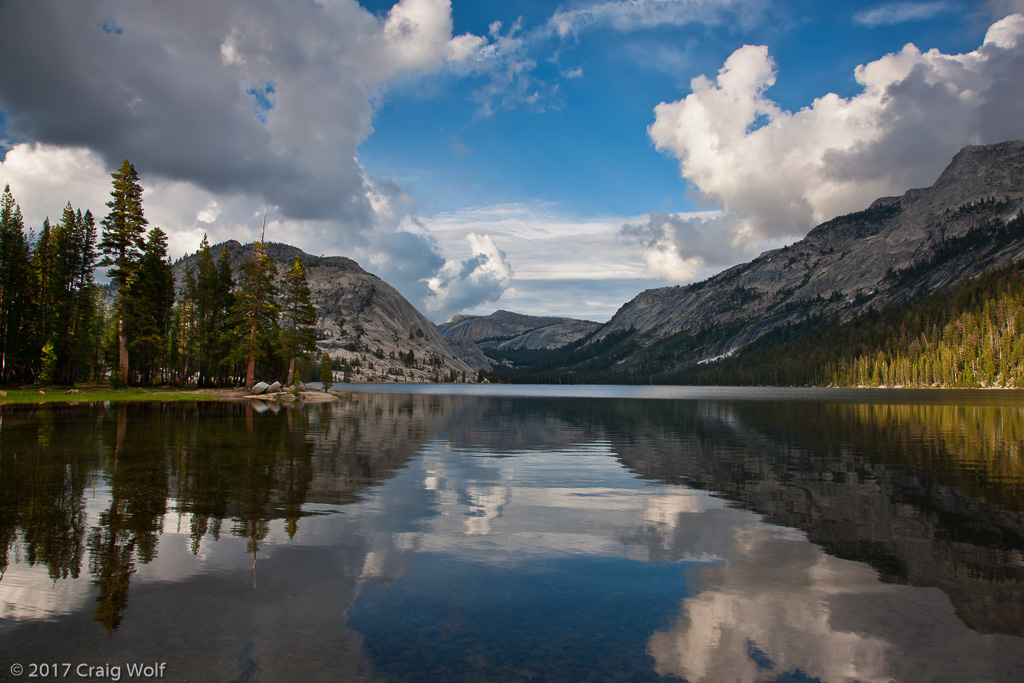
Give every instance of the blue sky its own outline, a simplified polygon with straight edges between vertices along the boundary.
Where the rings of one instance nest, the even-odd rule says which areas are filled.
[[[129,157],[141,174],[149,220],[169,233],[175,257],[194,250],[205,232],[212,241],[256,238],[264,206],[269,211],[268,239],[294,244],[312,253],[347,255],[393,284],[435,321],[458,312],[486,313],[498,308],[605,320],[642,289],[688,283],[799,238],[820,221],[864,207],[876,197],[930,184],[960,147],[1024,137],[1024,0],[819,3],[811,0],[578,0],[565,2],[446,0],[366,1],[184,0],[180,3],[36,0],[8,0],[0,6],[0,61],[23,66],[0,73],[0,182],[9,183],[31,226],[58,214],[67,200],[102,216],[112,170]]]
[[[485,116],[473,100],[487,82],[486,77],[461,78],[444,75],[392,87],[375,113],[374,132],[360,147],[360,159],[369,171],[403,180],[427,215],[467,205],[535,201],[553,202],[565,211],[587,215],[632,215],[661,210],[684,211],[696,208],[678,174],[678,162],[655,149],[647,135],[655,104],[685,95],[694,76],[716,73],[731,52],[745,44],[767,44],[780,74],[769,95],[783,108],[796,111],[829,91],[846,97],[858,92],[854,67],[900,49],[908,42],[953,54],[976,48],[989,24],[974,19],[970,2],[937,12],[932,17],[885,26],[866,26],[854,20],[858,8],[871,9],[879,3],[843,3],[839,13],[830,2],[777,3],[763,12],[764,20],[746,31],[733,25],[687,25],[628,30],[597,28],[563,41],[554,36],[537,40],[526,55],[538,62],[529,91],[546,94],[557,85],[557,94],[542,97],[536,104],[518,103]],[[486,34],[489,22],[501,20],[506,27],[521,16],[525,33],[543,26],[550,18],[552,3],[526,2],[487,3],[454,3],[454,33]],[[582,70],[580,77],[566,78],[561,73]],[[375,12],[391,3],[369,3]],[[558,53],[558,65],[547,62]]]

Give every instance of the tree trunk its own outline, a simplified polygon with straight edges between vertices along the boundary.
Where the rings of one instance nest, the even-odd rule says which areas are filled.
[[[257,325],[254,321],[250,330],[249,347],[250,345],[250,350],[248,360],[245,385],[246,389],[251,389],[255,383],[254,372],[255,374],[255,357],[256,353],[254,348],[257,329]]]
[[[129,365],[126,334],[124,330],[124,326],[123,317],[119,317],[118,321],[119,361],[119,365],[120,379],[124,386],[128,387],[128,365]]]
[[[294,369],[295,363],[295,357],[291,355],[289,362],[289,367],[285,386],[292,386],[293,382]]]
[[[246,377],[245,388],[251,390],[255,383],[254,375],[255,357],[254,355],[250,355],[248,359]]]
[[[3,327],[0,330],[0,384],[6,384],[6,370],[7,324],[7,316],[6,312],[0,312],[0,319],[3,323]]]

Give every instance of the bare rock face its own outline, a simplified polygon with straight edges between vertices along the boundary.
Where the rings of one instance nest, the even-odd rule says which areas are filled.
[[[460,314],[454,315],[445,323],[437,327],[445,339],[466,339],[476,342],[497,339],[508,339],[541,327],[564,322],[565,318],[532,316],[503,310],[499,310],[487,316],[472,316]]]
[[[560,322],[530,330],[505,341],[485,343],[481,346],[485,349],[490,348],[492,343],[495,348],[502,350],[511,349],[552,349],[559,348],[582,338],[594,332],[599,328],[600,324],[588,321],[569,319],[563,319]]]
[[[599,323],[568,318],[532,316],[500,310],[486,316],[455,315],[437,328],[442,336],[459,351],[459,355],[472,366],[481,369],[489,369],[496,363],[487,355],[489,350],[556,349],[583,338],[600,328]]]
[[[470,340],[446,340],[456,355],[460,358],[475,370],[489,370],[494,367],[495,363],[492,359],[485,355],[481,348],[474,342]]]
[[[287,273],[296,255],[300,257],[306,270],[313,303],[317,313],[317,343],[320,349],[347,366],[343,374],[352,382],[392,382],[475,381],[475,371],[457,357],[434,326],[396,290],[378,277],[365,271],[353,259],[337,256],[317,257],[285,244],[267,243],[267,253],[274,260],[280,278]],[[216,262],[222,249],[227,249],[233,273],[256,254],[252,245],[242,245],[233,240],[211,247],[211,254]],[[174,264],[175,280],[180,283],[187,265],[195,268],[196,257],[191,255]]]
[[[833,219],[812,229],[804,239],[784,248],[769,251],[750,262],[729,269],[705,281],[690,285],[647,290],[623,306],[592,339],[596,342],[614,333],[636,332],[648,344],[680,332],[694,333],[713,328],[730,329],[701,351],[708,358],[738,350],[775,327],[817,314],[837,314],[845,320],[871,307],[880,307],[941,287],[1007,261],[1024,257],[1024,240],[993,242],[990,248],[965,252],[960,258],[943,247],[955,239],[983,233],[994,223],[1014,219],[1024,208],[1024,140],[962,149],[931,188],[908,190],[903,196],[881,198],[863,211]]]

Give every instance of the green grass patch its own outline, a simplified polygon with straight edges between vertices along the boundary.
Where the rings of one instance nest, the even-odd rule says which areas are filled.
[[[0,396],[0,404],[53,402],[61,403],[96,402],[104,401],[119,402],[158,401],[163,402],[222,400],[232,394],[228,390],[220,391],[205,390],[201,392],[177,389],[131,387],[123,389],[117,389],[106,387],[88,387],[77,389],[77,393],[68,393],[68,387],[35,387],[31,388],[3,389],[7,396]]]

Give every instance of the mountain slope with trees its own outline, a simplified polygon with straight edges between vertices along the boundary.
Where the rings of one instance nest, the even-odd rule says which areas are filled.
[[[929,189],[907,191],[903,196],[879,199],[864,211],[838,217],[811,230],[805,238],[789,246],[766,252],[749,263],[735,266],[707,280],[686,286],[648,290],[623,306],[593,338],[593,342],[626,332],[643,348],[681,333],[703,338],[691,355],[693,361],[735,353],[775,327],[817,315],[840,315],[843,319],[919,295],[1024,255],[1024,243],[1014,236],[1008,239],[991,235],[1014,219],[1024,207],[1024,140],[993,145],[963,148]],[[957,240],[957,252],[949,248]]]
[[[1024,388],[1024,262],[1006,264],[919,298],[894,304],[880,311],[872,310],[843,323],[813,319],[797,326],[780,328],[761,338],[742,354],[717,363],[691,367],[673,379],[688,384],[760,384],[787,385],[991,387]]]
[[[147,228],[141,187],[134,166],[126,159],[112,177],[111,198],[99,237],[92,213],[66,205],[58,224],[45,220],[38,234],[27,228],[9,186],[0,199],[0,384],[33,383],[72,385],[78,382],[108,380],[115,385],[146,385],[251,386],[258,380],[291,382],[297,374],[314,379],[322,357],[344,381],[476,381],[477,374],[454,354],[431,323],[390,286],[344,257],[317,258],[286,245],[260,242],[244,246],[234,241],[211,247],[205,236],[196,253],[171,264],[167,251],[167,235],[158,227]],[[98,286],[92,276],[96,267],[106,267],[110,285]]]
[[[590,337],[552,353],[520,357],[518,367],[535,381],[601,381],[605,382],[688,381],[717,381],[710,367],[733,356],[743,356],[765,345],[756,343],[765,336],[784,337],[805,326],[846,321],[905,302],[1024,257],[1024,140],[963,149],[930,188],[877,200],[866,210],[833,219],[811,230],[804,239],[689,286],[647,290],[622,307],[608,323]],[[778,380],[766,377],[758,383],[788,383],[780,376]],[[943,378],[942,385],[964,380]],[[840,372],[835,381],[849,381]]]
[[[297,264],[306,273],[310,304],[316,318],[313,335],[315,346],[314,356],[328,355],[340,379],[355,382],[476,382],[477,372],[455,354],[434,326],[396,290],[378,277],[365,271],[353,260],[338,256],[322,257],[310,255],[295,247],[268,241],[265,246],[266,258],[275,265],[276,274],[264,277],[276,287],[284,288]],[[257,245],[230,241],[207,247],[208,257],[202,251],[179,259],[173,266],[176,281],[187,283],[190,273],[222,271],[237,272],[257,257]],[[295,313],[289,311],[289,298],[286,294],[282,299],[285,346],[292,341],[286,325]],[[319,374],[304,367],[303,377],[318,379]],[[199,363],[211,356],[207,352],[195,354]],[[278,371],[283,381],[287,373]]]

